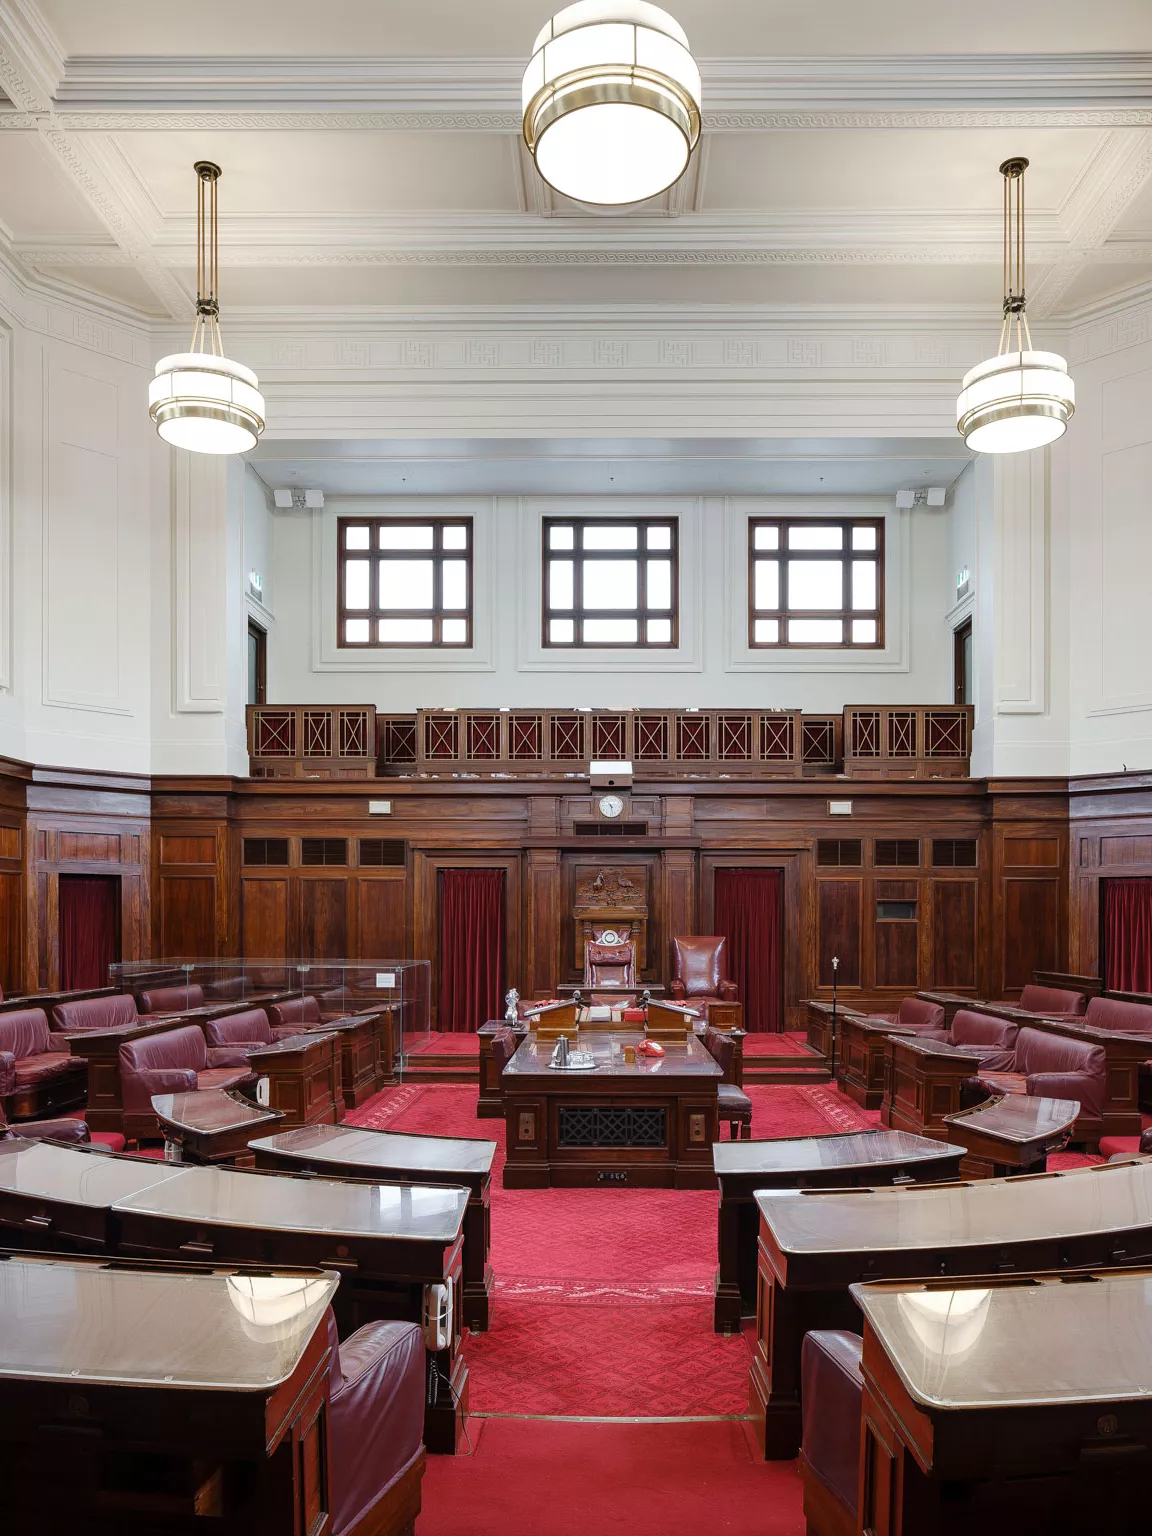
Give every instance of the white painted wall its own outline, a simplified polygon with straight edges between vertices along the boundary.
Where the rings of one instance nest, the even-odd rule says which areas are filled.
[[[322,513],[275,513],[276,633],[270,645],[270,697],[273,701],[370,703],[391,712],[452,705],[773,706],[839,711],[846,703],[947,701],[951,675],[950,632],[942,620],[948,591],[948,518],[943,511],[898,512],[887,498],[587,497],[563,498],[330,498]],[[752,652],[746,644],[746,522],[751,514],[804,514],[885,516],[887,560],[887,646],[882,652]],[[675,512],[680,519],[681,645],[674,652],[563,652],[540,647],[541,518],[563,514],[636,516]],[[357,515],[471,514],[474,518],[476,561],[475,645],[470,653],[421,651],[347,652],[336,647],[336,518]]]

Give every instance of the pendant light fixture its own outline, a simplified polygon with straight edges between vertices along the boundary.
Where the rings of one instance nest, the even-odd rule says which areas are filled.
[[[1074,387],[1064,358],[1057,353],[1033,351],[1026,313],[1025,270],[1024,172],[1030,162],[1022,157],[1007,160],[999,167],[1003,180],[1003,262],[1004,284],[1003,318],[998,355],[974,367],[965,376],[957,405],[957,425],[968,446],[980,452],[1007,453],[1028,450],[1053,442],[1063,434],[1075,408]]]
[[[523,79],[523,134],[541,175],[554,189],[578,201],[598,205],[621,205],[640,201],[662,192],[682,175],[700,135],[701,79],[682,27],[664,10],[643,0],[580,0],[558,12],[539,34]]]
[[[234,454],[253,448],[264,428],[264,401],[255,372],[224,357],[219,324],[217,186],[221,171],[216,164],[202,160],[193,166],[197,175],[197,302],[190,349],[187,353],[170,355],[159,360],[149,391],[149,413],[161,437],[174,446],[201,453]]]

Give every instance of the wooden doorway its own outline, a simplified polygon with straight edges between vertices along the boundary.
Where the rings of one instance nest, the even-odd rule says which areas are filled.
[[[109,966],[121,960],[121,880],[119,876],[63,875],[59,876],[58,911],[59,967],[60,987],[65,990],[97,988],[109,985]]]

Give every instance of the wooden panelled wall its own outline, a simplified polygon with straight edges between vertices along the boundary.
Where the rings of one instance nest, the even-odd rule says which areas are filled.
[[[1096,880],[1111,867],[1152,874],[1152,776],[1098,781],[778,782],[767,784],[710,780],[646,783],[627,793],[623,821],[640,834],[624,837],[597,816],[595,794],[557,781],[262,781],[223,779],[144,779],[0,764],[0,981],[6,992],[57,985],[56,895],[60,873],[93,871],[121,876],[123,958],[212,956],[430,958],[436,999],[440,871],[448,866],[497,865],[506,871],[506,980],[530,996],[579,978],[573,908],[577,879],[600,868],[624,870],[648,902],[649,980],[667,981],[674,934],[712,931],[714,873],[720,867],[776,867],[783,872],[785,1004],[797,1027],[801,998],[830,994],[834,954],[844,1001],[881,1003],[929,985],[1000,998],[1020,990],[1035,969],[1095,969]],[[976,866],[953,861],[950,845],[974,843]],[[851,796],[852,816],[830,815],[829,797]],[[368,801],[389,795],[391,815],[370,815]]]

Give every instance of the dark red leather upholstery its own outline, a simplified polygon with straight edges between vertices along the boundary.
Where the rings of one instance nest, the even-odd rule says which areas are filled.
[[[1019,1031],[1014,1051],[1004,1071],[998,1071],[999,1059],[983,1063],[978,1076],[978,1083],[987,1093],[1024,1092],[1030,1095],[1079,1100],[1082,1108],[1075,1130],[1078,1138],[1098,1132],[1106,1085],[1106,1054],[1102,1046],[1025,1027]]]
[[[588,987],[605,986],[631,986],[636,984],[635,959],[635,944],[629,940],[618,944],[609,944],[590,942],[585,945],[584,985]]]
[[[204,1002],[204,990],[201,986],[195,984],[162,987],[136,993],[138,1010],[142,1014],[157,1014],[178,1013],[202,1006]]]
[[[938,1031],[944,1029],[945,1013],[943,1006],[914,997],[907,997],[902,1000],[898,1010],[894,1012],[882,1012],[868,1015],[909,1029]]]
[[[1083,1016],[1087,1004],[1087,998],[1079,992],[1032,984],[1028,984],[1023,990],[1016,1006],[1025,1011],[1047,1016]]]
[[[75,1000],[54,1005],[52,1012],[52,1026],[55,1031],[80,1032],[94,1030],[107,1030],[134,1025],[138,1022],[138,1012],[134,998],[123,993],[108,996]]]
[[[208,1046],[221,1048],[234,1047],[242,1049],[268,1045],[297,1034],[299,1028],[289,1025],[272,1030],[265,1009],[252,1009],[225,1016],[221,1019],[205,1021],[203,1028]]]
[[[729,1033],[708,1026],[703,1032],[702,1041],[725,1076],[718,1086],[719,1119],[728,1123],[730,1136],[735,1140],[739,1133],[745,1140],[751,1137],[753,1105],[749,1097],[734,1081],[735,1063],[735,1043]]]
[[[1105,1137],[1101,1139],[1099,1150],[1101,1155],[1111,1161],[1122,1160],[1137,1155],[1152,1155],[1152,1127],[1143,1131],[1139,1138],[1131,1137]]]
[[[738,988],[727,976],[727,941],[725,936],[711,935],[673,937],[674,975],[670,988],[672,1000],[692,1000],[732,1002],[738,1000]]]
[[[245,1054],[236,1047],[208,1049],[203,1031],[199,1027],[191,1025],[123,1043],[119,1049],[119,1063],[125,1120],[130,1134],[146,1133],[155,1123],[150,1100],[154,1094],[175,1093],[214,1087],[229,1087],[251,1084],[256,1078],[247,1068]],[[145,1126],[133,1125],[132,1117],[146,1121]]]
[[[53,1041],[44,1010],[37,1008],[27,1008],[0,1014],[0,1096],[11,1094],[19,1088],[31,1087],[60,1079],[86,1067],[86,1059],[55,1049],[60,1041]]]
[[[76,1144],[88,1144],[91,1139],[87,1123],[82,1119],[67,1117],[49,1120],[21,1122],[17,1124],[8,1124],[0,1112],[0,1140],[8,1138],[23,1139],[48,1139]],[[124,1145],[121,1138],[121,1150]]]
[[[1152,1036],[1152,1006],[1103,997],[1093,997],[1088,1003],[1083,1022],[1090,1027],[1119,1032]]]
[[[293,1025],[298,1030],[300,1025],[310,1025],[321,1021],[319,1001],[313,996],[308,996],[291,999],[269,1005],[267,1012],[271,1024],[275,1029]]]
[[[1013,1052],[1020,1027],[1014,1022],[965,1010],[959,1010],[954,1016],[950,1030],[925,1032],[932,1038],[952,1045],[985,1049],[990,1053]]]
[[[338,1346],[335,1319],[328,1311],[328,1334],[333,1353],[330,1413],[332,1536],[342,1536],[358,1525],[423,1454],[425,1348],[421,1331],[415,1324],[398,1322],[371,1322]]]
[[[861,1366],[862,1338],[844,1331],[821,1330],[808,1332],[803,1339],[801,1355],[802,1453],[805,1472],[816,1478],[850,1515],[855,1517],[858,1504],[863,1376]]]

